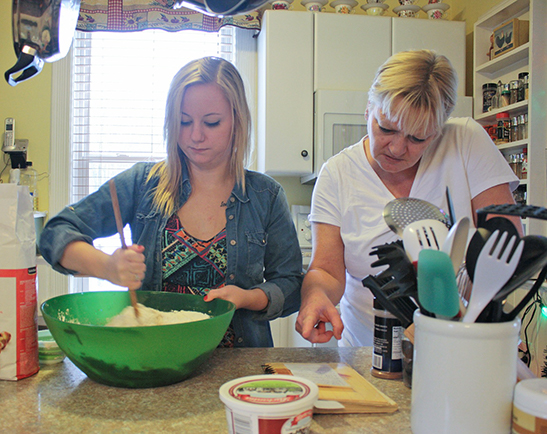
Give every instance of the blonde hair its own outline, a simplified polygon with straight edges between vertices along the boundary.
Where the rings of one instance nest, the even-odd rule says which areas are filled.
[[[409,134],[414,135],[433,129],[439,134],[444,124],[452,112],[456,104],[458,80],[456,72],[447,58],[429,50],[412,51],[400,52],[390,57],[378,70],[368,94],[370,103],[379,108],[387,118]]]
[[[154,204],[163,214],[170,215],[175,212],[178,202],[180,185],[182,181],[182,165],[185,157],[178,145],[178,139],[181,121],[181,106],[186,91],[191,85],[214,83],[220,87],[230,106],[233,114],[232,137],[231,141],[232,149],[230,164],[230,172],[244,191],[245,187],[245,166],[249,157],[250,147],[251,116],[246,97],[243,80],[234,65],[223,59],[215,57],[205,57],[190,62],[180,69],[171,82],[167,97],[164,128],[164,139],[167,149],[167,160],[158,163],[153,167],[148,179],[158,175],[160,179],[154,194]]]

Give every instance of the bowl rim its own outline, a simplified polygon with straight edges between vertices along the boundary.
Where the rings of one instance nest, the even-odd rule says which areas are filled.
[[[77,326],[95,328],[102,328],[107,327],[106,325],[94,324],[84,324],[60,320],[58,317],[54,317],[46,312],[44,309],[44,305],[53,299],[62,298],[69,296],[86,296],[86,294],[109,293],[127,293],[127,290],[117,290],[113,291],[97,291],[63,294],[49,298],[40,304],[40,310],[44,319],[47,315],[47,318],[62,324],[69,324],[73,326]],[[192,322],[183,323],[167,324],[143,326],[128,326],[124,327],[120,326],[108,326],[109,329],[130,329],[138,327],[156,328],[159,327],[179,327],[190,323],[199,322],[197,321],[190,321]],[[228,310],[222,314],[210,317],[199,321],[205,321],[221,317],[221,316],[230,314],[230,312],[235,311],[235,304],[232,302],[220,299],[215,299],[208,303],[221,302],[228,303]],[[174,293],[165,291],[146,291],[147,293],[160,294],[176,294],[184,296],[197,297],[202,297],[197,295],[189,294]]]

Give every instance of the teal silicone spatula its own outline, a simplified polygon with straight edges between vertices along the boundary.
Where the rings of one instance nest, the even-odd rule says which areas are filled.
[[[418,297],[420,305],[429,312],[434,314],[438,317],[442,317],[451,319],[457,316],[459,312],[459,295],[452,260],[448,254],[439,250],[426,249],[419,252],[417,268],[417,281]]]

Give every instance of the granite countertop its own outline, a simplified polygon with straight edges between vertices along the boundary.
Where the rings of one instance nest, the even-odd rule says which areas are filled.
[[[391,414],[314,415],[311,433],[338,434],[365,433],[410,433],[410,390],[404,386],[402,380],[384,380],[370,376],[372,348],[359,348],[263,348],[217,349],[207,363],[190,378],[180,383],[165,387],[146,389],[127,389],[105,386],[92,381],[68,360],[56,365],[43,366],[37,375],[17,382],[0,381],[0,431],[8,433],[168,433],[175,432],[188,434],[199,433],[228,433],[224,406],[218,395],[219,387],[228,381],[239,377],[262,374],[261,365],[268,362],[342,362],[350,365],[374,385],[398,404],[399,410]]]

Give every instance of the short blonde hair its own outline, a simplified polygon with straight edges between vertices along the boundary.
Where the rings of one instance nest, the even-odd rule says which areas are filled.
[[[223,59],[216,57],[205,57],[190,62],[180,69],[171,82],[167,97],[164,128],[164,139],[167,149],[167,159],[155,165],[151,171],[150,178],[156,175],[160,176],[159,184],[154,194],[154,203],[162,213],[170,215],[176,211],[180,185],[182,181],[182,163],[185,158],[178,145],[178,139],[181,121],[181,106],[186,91],[191,85],[214,83],[220,87],[232,110],[233,116],[230,170],[236,181],[244,190],[245,186],[245,168],[250,152],[251,115],[246,97],[243,80],[234,65]]]
[[[433,129],[439,134],[444,124],[452,112],[456,104],[458,80],[456,72],[447,58],[429,50],[417,50],[400,52],[390,57],[378,70],[368,94],[369,98],[369,103],[379,108],[385,116],[409,134],[414,135]]]

